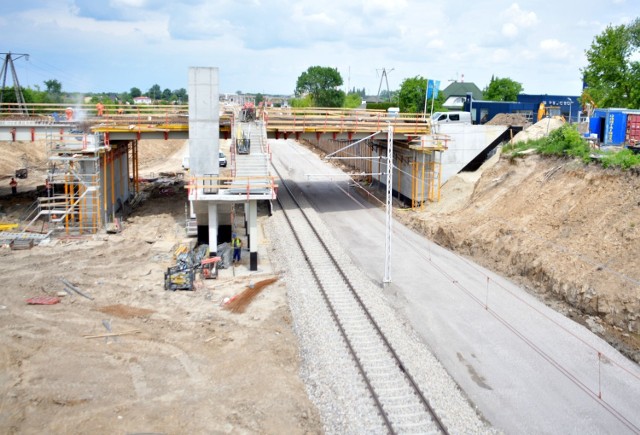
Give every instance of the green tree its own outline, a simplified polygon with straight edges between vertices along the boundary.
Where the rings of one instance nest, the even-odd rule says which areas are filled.
[[[154,84],[148,91],[147,96],[149,96],[152,100],[156,100],[161,98],[162,96],[162,91],[159,85],[158,84]]]
[[[255,98],[255,104],[257,107],[260,103],[264,101],[264,97],[263,94],[260,93],[256,93]]]
[[[311,96],[312,95],[306,95],[300,98],[292,98],[290,101],[290,106],[296,108],[301,108],[312,107],[313,105],[313,100]]]
[[[186,104],[188,100],[188,97],[187,92],[185,88],[182,88],[178,89],[173,91],[173,92],[176,97],[179,104]]]
[[[398,94],[398,102],[401,112],[410,113],[418,113],[423,111],[425,103],[427,84],[427,80],[421,76],[414,76],[416,77],[404,79],[400,87],[400,90]]]
[[[307,94],[311,95],[314,105],[318,107],[342,107],[345,97],[345,93],[337,88],[343,84],[343,80],[340,74],[336,68],[316,66],[310,67],[298,77],[295,91],[295,95],[299,97]]]
[[[62,83],[55,79],[54,79],[44,81],[46,88],[46,92],[52,95],[60,95],[62,91]]]
[[[501,78],[492,76],[489,85],[483,89],[483,93],[485,100],[494,101],[517,101],[517,95],[521,93],[523,89],[522,84],[509,78]]]
[[[358,93],[350,93],[345,98],[343,107],[348,108],[359,108],[362,103],[362,98],[360,94]]]
[[[585,51],[587,59],[587,66],[581,70],[584,82],[588,89],[588,93],[599,107],[621,107],[636,108],[640,106],[640,63],[637,59],[640,48],[640,19],[637,19],[629,25],[609,26],[600,34],[596,36],[589,49]]]
[[[140,89],[136,87],[132,87],[129,92],[129,93],[132,99],[133,98],[139,97],[143,94],[142,93]]]

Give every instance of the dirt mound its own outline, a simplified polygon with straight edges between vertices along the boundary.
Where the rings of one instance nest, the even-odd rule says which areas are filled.
[[[525,116],[519,114],[503,113],[495,116],[488,122],[485,124],[490,125],[500,125],[517,126],[521,126],[526,127],[531,125],[531,121],[530,123]]]
[[[529,140],[536,140],[546,136],[552,131],[559,128],[564,125],[564,121],[552,118],[545,118],[541,120],[515,135],[511,143],[525,142]]]
[[[121,304],[114,304],[97,308],[97,311],[117,317],[121,318],[128,319],[139,317],[148,317],[156,311],[148,309],[138,308]]]
[[[584,323],[588,316],[596,317],[606,328],[602,335],[636,361],[640,361],[640,341],[639,328],[640,300],[638,296],[640,277],[637,261],[640,256],[640,177],[622,171],[604,170],[597,166],[586,166],[576,161],[547,158],[532,155],[526,158],[514,160],[502,157],[496,165],[486,171],[471,190],[468,185],[463,191],[472,192],[467,198],[454,197],[456,207],[437,206],[420,213],[404,213],[400,218],[438,243],[459,253],[471,257],[477,262],[529,288],[556,308]],[[568,305],[554,305],[559,300]],[[443,201],[448,201],[445,193]]]

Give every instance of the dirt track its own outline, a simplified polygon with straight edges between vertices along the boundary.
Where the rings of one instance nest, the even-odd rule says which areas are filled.
[[[152,195],[125,223],[121,234],[58,241],[23,252],[0,248],[0,280],[6,284],[0,302],[0,433],[120,433],[151,432],[174,433],[319,433],[322,427],[298,374],[298,346],[291,328],[284,284],[281,280],[264,289],[241,315],[222,309],[222,300],[239,293],[256,280],[279,275],[264,256],[257,274],[248,272],[248,254],[237,268],[222,270],[218,279],[205,281],[195,292],[168,292],[163,289],[163,272],[173,263],[173,248],[184,236],[185,191],[177,184],[170,195]],[[180,170],[182,143],[146,143],[141,174],[163,170]],[[55,296],[65,288],[60,279],[64,277],[95,300],[76,295],[60,297],[60,303],[51,306],[27,305],[25,299],[36,296]],[[16,198],[3,198],[4,220],[13,220],[31,200],[28,193]],[[106,322],[115,333],[136,330],[140,332],[114,337],[84,338],[107,333]],[[22,188],[40,183],[35,175],[21,183]]]

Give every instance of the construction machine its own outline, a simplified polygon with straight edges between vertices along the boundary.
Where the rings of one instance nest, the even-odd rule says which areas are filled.
[[[182,252],[177,255],[176,260],[177,264],[168,268],[164,275],[165,290],[193,290],[195,277],[197,272],[203,270],[203,260],[208,259],[209,255],[209,245],[203,244],[190,251],[186,252]],[[215,266],[217,262],[211,261],[212,265],[209,267],[210,262],[205,263],[210,270],[206,273],[209,276],[213,275],[217,276],[217,270],[213,271],[210,269]]]

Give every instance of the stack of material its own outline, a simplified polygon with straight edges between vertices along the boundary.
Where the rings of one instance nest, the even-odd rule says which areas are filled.
[[[32,239],[13,239],[10,244],[11,250],[26,250],[31,249],[34,245],[34,240]]]

